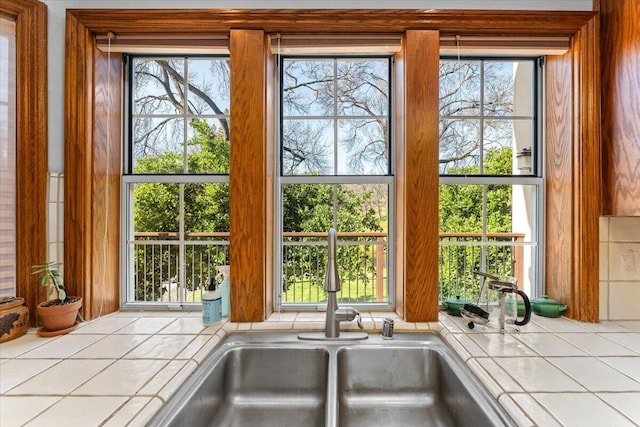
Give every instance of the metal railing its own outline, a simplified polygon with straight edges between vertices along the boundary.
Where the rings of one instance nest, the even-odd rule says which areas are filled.
[[[180,241],[176,232],[139,232],[134,234],[134,241],[130,243],[134,248],[131,256],[133,271],[133,302],[158,302],[197,303],[201,301],[202,293],[206,291],[211,278],[216,276],[216,267],[229,264],[229,232],[205,233],[199,232],[185,233],[184,240]]]
[[[524,271],[523,266],[523,247],[517,243],[523,242],[525,235],[521,233],[489,233],[484,239],[480,233],[440,233],[439,263],[439,274],[440,300],[458,297],[473,301],[479,299],[480,287],[480,277],[473,274],[473,270],[483,270],[496,275],[517,277],[518,283],[522,283]]]
[[[388,301],[388,289],[387,260],[388,246],[387,233],[375,232],[340,232],[338,236],[337,260],[343,289],[337,293],[338,301],[345,302],[373,303]],[[327,253],[327,233],[285,232],[283,236],[282,251],[283,256],[281,304],[321,303],[327,300],[323,285],[326,267]]]
[[[177,233],[161,233],[145,232],[135,234],[133,243],[133,293],[135,302],[199,302],[211,278],[216,275],[216,266],[229,265],[229,233],[186,233],[183,240],[179,242]],[[496,274],[514,276],[521,281],[523,273],[522,246],[516,243],[524,241],[524,233],[491,233],[483,240],[480,233],[440,233],[439,282],[441,300],[457,296],[466,299],[477,299],[480,279],[472,274],[473,269],[483,269]],[[338,260],[343,290],[337,295],[340,301],[368,303],[388,303],[388,242],[386,233],[367,232],[338,233]],[[327,255],[326,233],[287,232],[282,235],[282,279],[281,300],[282,304],[317,304],[327,300],[323,286]]]

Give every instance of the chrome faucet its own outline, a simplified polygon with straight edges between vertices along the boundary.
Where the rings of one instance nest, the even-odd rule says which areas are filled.
[[[340,321],[351,321],[357,318],[357,323],[360,329],[363,329],[360,312],[352,307],[338,308],[336,293],[341,290],[341,284],[337,267],[336,255],[337,249],[337,234],[335,229],[330,228],[328,232],[328,260],[324,288],[327,293],[327,305],[325,327],[325,333],[327,338],[336,338],[340,336]]]
[[[354,308],[350,307],[339,308],[338,306],[336,293],[341,290],[341,284],[338,271],[336,258],[337,246],[337,234],[335,229],[330,228],[328,232],[328,257],[324,288],[327,293],[327,302],[325,326],[325,333],[301,333],[298,335],[300,339],[315,340],[348,339],[355,339],[359,340],[368,338],[368,334],[363,332],[345,332],[343,336],[340,335],[340,322],[356,320],[359,328],[363,330],[363,326],[360,312]]]

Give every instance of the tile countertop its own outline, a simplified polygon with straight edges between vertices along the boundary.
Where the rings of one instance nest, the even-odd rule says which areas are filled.
[[[52,338],[39,338],[33,328],[24,336],[0,345],[0,423],[1,427],[22,426],[143,426],[226,334],[236,331],[259,330],[290,330],[323,329],[324,313],[275,313],[268,321],[259,323],[226,323],[206,328],[202,325],[200,313],[148,312],[118,312],[84,323],[70,334]],[[395,331],[438,331],[480,379],[520,426],[640,426],[640,321],[610,321],[593,324],[576,322],[565,318],[551,319],[535,316],[519,335],[501,334],[489,328],[468,329],[465,320],[440,313],[440,323],[408,323],[386,313],[363,313],[364,329],[379,332],[383,317],[395,318]]]

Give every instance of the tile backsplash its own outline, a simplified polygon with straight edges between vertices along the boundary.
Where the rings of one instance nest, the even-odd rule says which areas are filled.
[[[640,217],[601,217],[599,241],[600,247],[600,320],[640,320]]]

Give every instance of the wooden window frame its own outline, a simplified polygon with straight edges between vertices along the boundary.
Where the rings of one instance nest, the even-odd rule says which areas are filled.
[[[17,172],[16,179],[16,295],[25,298],[25,304],[30,310],[30,324],[35,325],[35,308],[38,303],[46,299],[46,290],[40,286],[38,277],[31,274],[32,270],[31,266],[45,261],[47,254],[47,186],[48,164],[48,132],[47,113],[48,109],[47,36],[47,9],[45,4],[34,0],[9,0],[0,3],[0,12],[14,18],[16,22],[16,60],[17,64],[16,109],[17,118],[16,159]]]
[[[108,65],[96,46],[95,36],[118,32],[175,33],[184,27],[196,32],[230,34],[232,74],[232,139],[230,187],[231,213],[231,320],[236,321],[263,321],[271,310],[273,244],[272,219],[273,167],[272,102],[273,61],[269,54],[268,33],[352,33],[403,33],[403,50],[395,57],[401,90],[395,92],[400,127],[396,126],[396,139],[402,146],[403,156],[398,159],[396,193],[397,199],[396,310],[406,321],[436,321],[438,317],[438,270],[436,264],[438,249],[438,78],[425,79],[438,73],[439,35],[478,34],[573,36],[571,51],[563,56],[570,66],[561,69],[571,77],[561,89],[570,91],[568,116],[560,116],[560,109],[550,108],[555,120],[547,131],[548,159],[568,151],[568,157],[555,164],[556,175],[551,175],[552,190],[548,199],[555,208],[562,202],[570,202],[569,224],[562,223],[564,240],[547,239],[547,253],[568,252],[569,265],[546,270],[547,293],[569,303],[569,316],[582,320],[598,321],[598,202],[599,166],[599,126],[598,71],[593,63],[599,56],[595,12],[517,11],[378,10],[147,10],[79,9],[67,11],[66,45],[65,132],[65,277],[68,283],[78,283],[85,300],[85,318],[94,317],[101,303],[106,312],[118,310],[118,218],[103,218],[101,205],[119,202],[118,164],[104,165],[106,149],[116,158],[120,151],[119,137],[108,148],[103,135],[108,125],[119,135],[119,61],[117,54]],[[104,86],[107,65],[112,67],[113,88]],[[554,210],[547,214],[547,223],[561,223]],[[110,122],[106,122],[105,105],[111,107]],[[554,82],[562,86],[561,75]],[[105,92],[112,100],[104,102]]]

